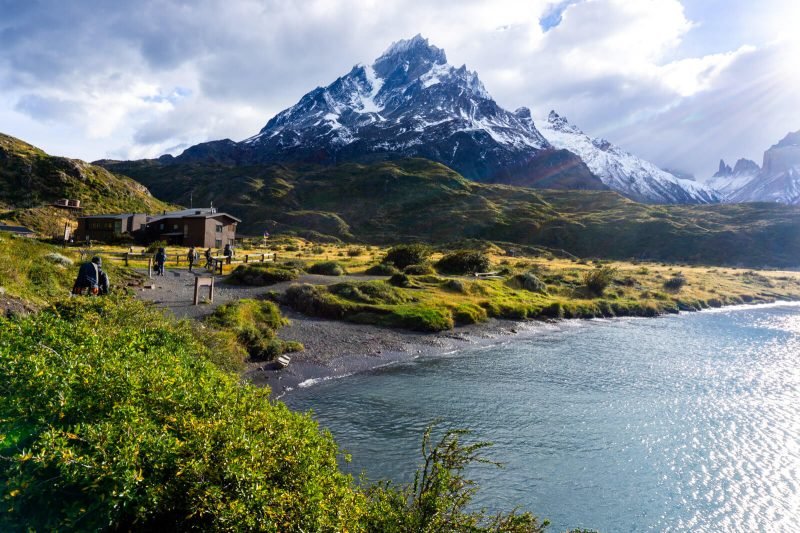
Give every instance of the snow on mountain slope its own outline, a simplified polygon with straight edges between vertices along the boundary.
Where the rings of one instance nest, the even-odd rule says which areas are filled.
[[[728,199],[733,202],[776,202],[794,205],[800,205],[800,131],[790,133],[779,142],[765,151],[761,171],[742,186],[729,194]]]
[[[476,74],[465,67],[448,65],[444,51],[418,36],[395,43],[370,65],[358,65],[326,87],[319,87],[303,96],[298,103],[274,116],[258,134],[240,143],[207,143],[190,148],[176,159],[180,161],[209,161],[244,164],[299,160],[324,164],[410,157],[423,157],[445,164],[472,180],[556,188],[606,189],[575,154],[553,147],[537,130],[528,110],[524,108],[511,112],[500,107],[491,97]]]
[[[755,162],[747,159],[739,159],[733,168],[726,164],[724,160],[720,160],[719,171],[714,174],[712,178],[706,180],[704,184],[709,187],[720,192],[723,197],[723,201],[730,202],[735,197],[737,193],[755,178],[759,173],[761,169]]]
[[[539,122],[539,130],[553,146],[568,150],[580,156],[590,169],[595,174],[610,188],[634,200],[649,203],[691,203],[696,204],[715,203],[721,201],[721,195],[712,189],[694,181],[678,178],[649,162],[627,152],[603,139],[592,138],[560,116],[555,111],[551,111],[546,121]]]

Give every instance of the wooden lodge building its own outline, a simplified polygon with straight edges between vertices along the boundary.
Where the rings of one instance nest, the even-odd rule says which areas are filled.
[[[147,243],[162,240],[172,245],[208,248],[222,248],[227,244],[234,244],[237,225],[241,220],[226,213],[217,212],[214,207],[189,209],[171,212],[165,212],[160,215],[150,216],[142,214],[117,214],[84,216],[78,218],[78,228],[75,233],[76,240],[83,241],[88,239],[105,242],[112,242],[127,235],[138,241]]]

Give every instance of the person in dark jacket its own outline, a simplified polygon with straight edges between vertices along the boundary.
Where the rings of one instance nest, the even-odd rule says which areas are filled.
[[[164,248],[159,248],[154,258],[155,263],[156,267],[156,271],[157,275],[164,276],[164,266],[167,260],[167,256]]]
[[[193,270],[194,263],[199,259],[199,255],[194,246],[191,246],[187,254],[187,258],[189,265],[189,272],[192,272]]]
[[[210,247],[209,248],[205,250],[205,258],[206,262],[205,267],[207,269],[211,269],[212,267],[212,251]]]
[[[88,262],[82,264],[79,270],[78,275],[73,287],[73,294],[91,294],[96,295],[101,293],[101,274],[105,276],[106,288],[106,294],[108,289],[108,277],[101,271],[102,261],[100,257],[96,256]]]
[[[232,246],[230,244],[226,244],[223,251],[223,255],[225,256],[226,260],[227,263],[230,264],[234,254]]]

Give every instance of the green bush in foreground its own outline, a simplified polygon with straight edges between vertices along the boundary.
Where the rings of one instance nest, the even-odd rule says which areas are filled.
[[[307,270],[309,273],[314,274],[332,276],[341,276],[346,274],[346,270],[340,263],[333,261],[326,261],[313,264]]]
[[[367,489],[370,511],[367,516],[367,526],[370,531],[393,532],[481,532],[542,533],[548,525],[548,521],[540,522],[530,513],[513,513],[490,516],[484,511],[472,511],[468,510],[478,488],[474,481],[464,477],[463,472],[467,466],[477,463],[500,465],[481,456],[481,451],[492,444],[485,442],[465,444],[460,439],[469,432],[461,430],[447,431],[435,445],[431,439],[432,427],[428,427],[423,437],[422,448],[423,465],[416,472],[413,484],[397,487],[389,483],[380,484]]]
[[[308,416],[292,413],[283,404],[269,402],[268,390],[241,385],[235,376],[226,374],[202,357],[206,349],[189,328],[170,322],[136,302],[118,302],[108,299],[85,299],[64,310],[54,309],[15,321],[0,318],[0,502],[0,530],[176,530],[283,531],[356,530],[364,512],[363,498],[336,466],[337,448],[330,434],[321,431]]]
[[[490,262],[488,256],[481,251],[471,250],[460,250],[448,254],[441,258],[435,265],[437,270],[442,273],[458,275],[469,274],[488,271],[490,267]]]
[[[338,449],[329,432],[321,430],[308,415],[290,412],[282,403],[269,401],[269,390],[245,385],[207,360],[207,340],[187,322],[176,322],[139,302],[112,297],[74,299],[32,316],[0,320],[0,483],[0,531],[54,530],[227,531],[479,532],[504,531],[539,533],[543,526],[529,513],[491,516],[467,508],[478,487],[461,473],[470,463],[487,462],[476,453],[487,445],[460,442],[463,432],[448,432],[437,445],[431,446],[430,430],[425,434],[423,448],[425,463],[410,486],[385,483],[359,488],[337,468]],[[281,318],[270,310],[252,310],[274,326]]]

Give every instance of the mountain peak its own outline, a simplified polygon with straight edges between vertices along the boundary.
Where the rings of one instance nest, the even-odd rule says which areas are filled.
[[[792,132],[787,134],[783,139],[773,146],[773,148],[778,148],[790,146],[800,146],[800,131]]]
[[[572,133],[583,134],[581,130],[569,122],[566,117],[560,115],[552,109],[548,116],[547,121],[554,130]]]
[[[420,33],[410,39],[403,39],[392,43],[375,62],[376,65],[383,62],[390,61],[395,63],[412,59],[421,59],[436,64],[443,64],[447,63],[447,59],[444,50],[430,44],[427,38],[424,38]]]

